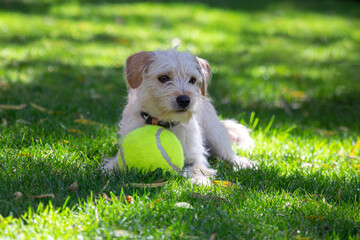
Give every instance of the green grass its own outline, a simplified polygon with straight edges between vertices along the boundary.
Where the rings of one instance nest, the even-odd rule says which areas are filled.
[[[250,3],[235,1],[168,2],[164,1],[132,2],[29,0],[0,1],[0,104],[13,105],[28,104],[20,110],[0,109],[0,238],[94,238],[126,237],[132,239],[208,239],[215,233],[218,239],[282,238],[301,239],[358,239],[360,231],[359,201],[360,195],[360,147],[354,148],[360,133],[360,3],[351,1],[270,1],[258,0]],[[169,47],[176,37],[182,40],[179,50],[187,50],[209,61],[213,71],[213,79],[209,89],[213,102],[222,118],[234,118],[251,128],[257,147],[247,152],[235,151],[258,162],[258,169],[235,172],[223,162],[211,158],[211,165],[219,170],[216,179],[234,182],[234,188],[192,186],[185,178],[165,176],[168,184],[155,188],[131,187],[128,183],[149,183],[159,180],[161,173],[142,175],[134,173],[103,176],[100,169],[101,159],[115,154],[117,150],[117,124],[125,103],[126,92],[123,76],[123,68],[126,57],[137,51]],[[134,204],[127,204],[116,197],[130,195],[134,198]],[[175,207],[178,202],[191,203],[192,209]],[[97,123],[84,125],[74,120],[84,118]],[[76,192],[67,189],[76,180],[80,189]],[[54,197],[36,199],[32,196],[52,193]],[[44,107],[49,111],[41,111],[30,103]],[[14,199],[14,192],[21,192],[23,197]]]

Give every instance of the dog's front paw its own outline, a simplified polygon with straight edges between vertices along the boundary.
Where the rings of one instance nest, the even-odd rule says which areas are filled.
[[[256,162],[252,161],[245,157],[235,156],[234,161],[234,170],[237,171],[240,169],[244,169],[251,168],[253,169],[257,167]]]
[[[206,186],[210,186],[212,183],[211,178],[208,176],[193,176],[190,178],[190,182],[193,184]]]
[[[103,163],[101,167],[102,168],[102,172],[105,173],[111,174],[114,170],[118,170],[119,169],[118,162],[118,155],[117,153],[114,157],[106,158],[103,161]]]
[[[190,176],[190,180],[193,184],[202,185],[210,185],[211,183],[211,177],[215,176],[215,175],[217,172],[217,170],[212,169],[208,167],[203,166],[199,166],[195,165],[196,166],[192,166],[191,170],[188,173],[189,178]]]

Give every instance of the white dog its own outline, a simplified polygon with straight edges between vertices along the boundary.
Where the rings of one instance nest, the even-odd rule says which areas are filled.
[[[120,124],[120,133],[122,138],[135,129],[148,124],[155,124],[167,128],[177,136],[182,145],[185,157],[185,175],[191,178],[193,182],[204,184],[208,183],[209,177],[214,175],[217,171],[210,168],[207,159],[209,153],[233,164],[235,168],[250,168],[254,164],[246,158],[235,155],[230,142],[244,149],[253,146],[254,142],[249,135],[249,130],[233,120],[225,120],[220,122],[215,110],[207,96],[206,90],[210,80],[211,74],[210,66],[207,61],[185,52],[178,52],[175,48],[170,50],[149,52],[144,51],[133,54],[126,61],[125,71],[127,83],[129,89],[128,102],[123,112]],[[104,169],[110,172],[114,169],[118,170],[118,155],[105,160]]]

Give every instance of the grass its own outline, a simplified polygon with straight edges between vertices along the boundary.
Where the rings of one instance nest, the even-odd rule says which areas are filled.
[[[358,239],[360,230],[359,202],[360,192],[359,174],[360,166],[360,148],[356,144],[360,139],[360,6],[358,2],[346,1],[267,1],[259,0],[250,3],[237,1],[201,1],[197,3],[156,1],[146,2],[67,1],[45,0],[0,2],[0,105],[20,105],[19,111],[0,106],[0,238],[106,238],[121,237],[135,239],[208,239],[216,235],[215,239],[285,238],[298,239]],[[125,58],[136,51],[166,48],[181,38],[181,50],[188,50],[210,62],[213,70],[213,79],[209,91],[222,118],[234,118],[250,127],[257,144],[253,150],[238,153],[259,162],[259,169],[234,172],[222,161],[211,159],[211,165],[219,170],[216,179],[234,182],[234,187],[209,186],[194,186],[180,177],[162,176],[161,172],[145,175],[134,174],[103,176],[100,170],[101,159],[115,154],[117,150],[117,123],[125,103],[126,92],[122,74]],[[128,183],[150,183],[169,180],[163,187],[149,188],[134,187]],[[79,185],[78,192],[67,188],[76,181]],[[129,205],[122,197],[132,195],[134,203]],[[179,202],[189,203],[191,208],[176,207]],[[54,194],[43,198],[33,198],[43,194]],[[14,198],[15,192],[22,192],[22,197]],[[76,121],[82,117],[90,121]]]

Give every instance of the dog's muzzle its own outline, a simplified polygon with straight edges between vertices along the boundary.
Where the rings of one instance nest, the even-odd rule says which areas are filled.
[[[190,97],[186,95],[181,95],[176,98],[176,101],[178,105],[181,109],[178,110],[183,110],[183,111],[187,110],[187,109],[190,104]]]

